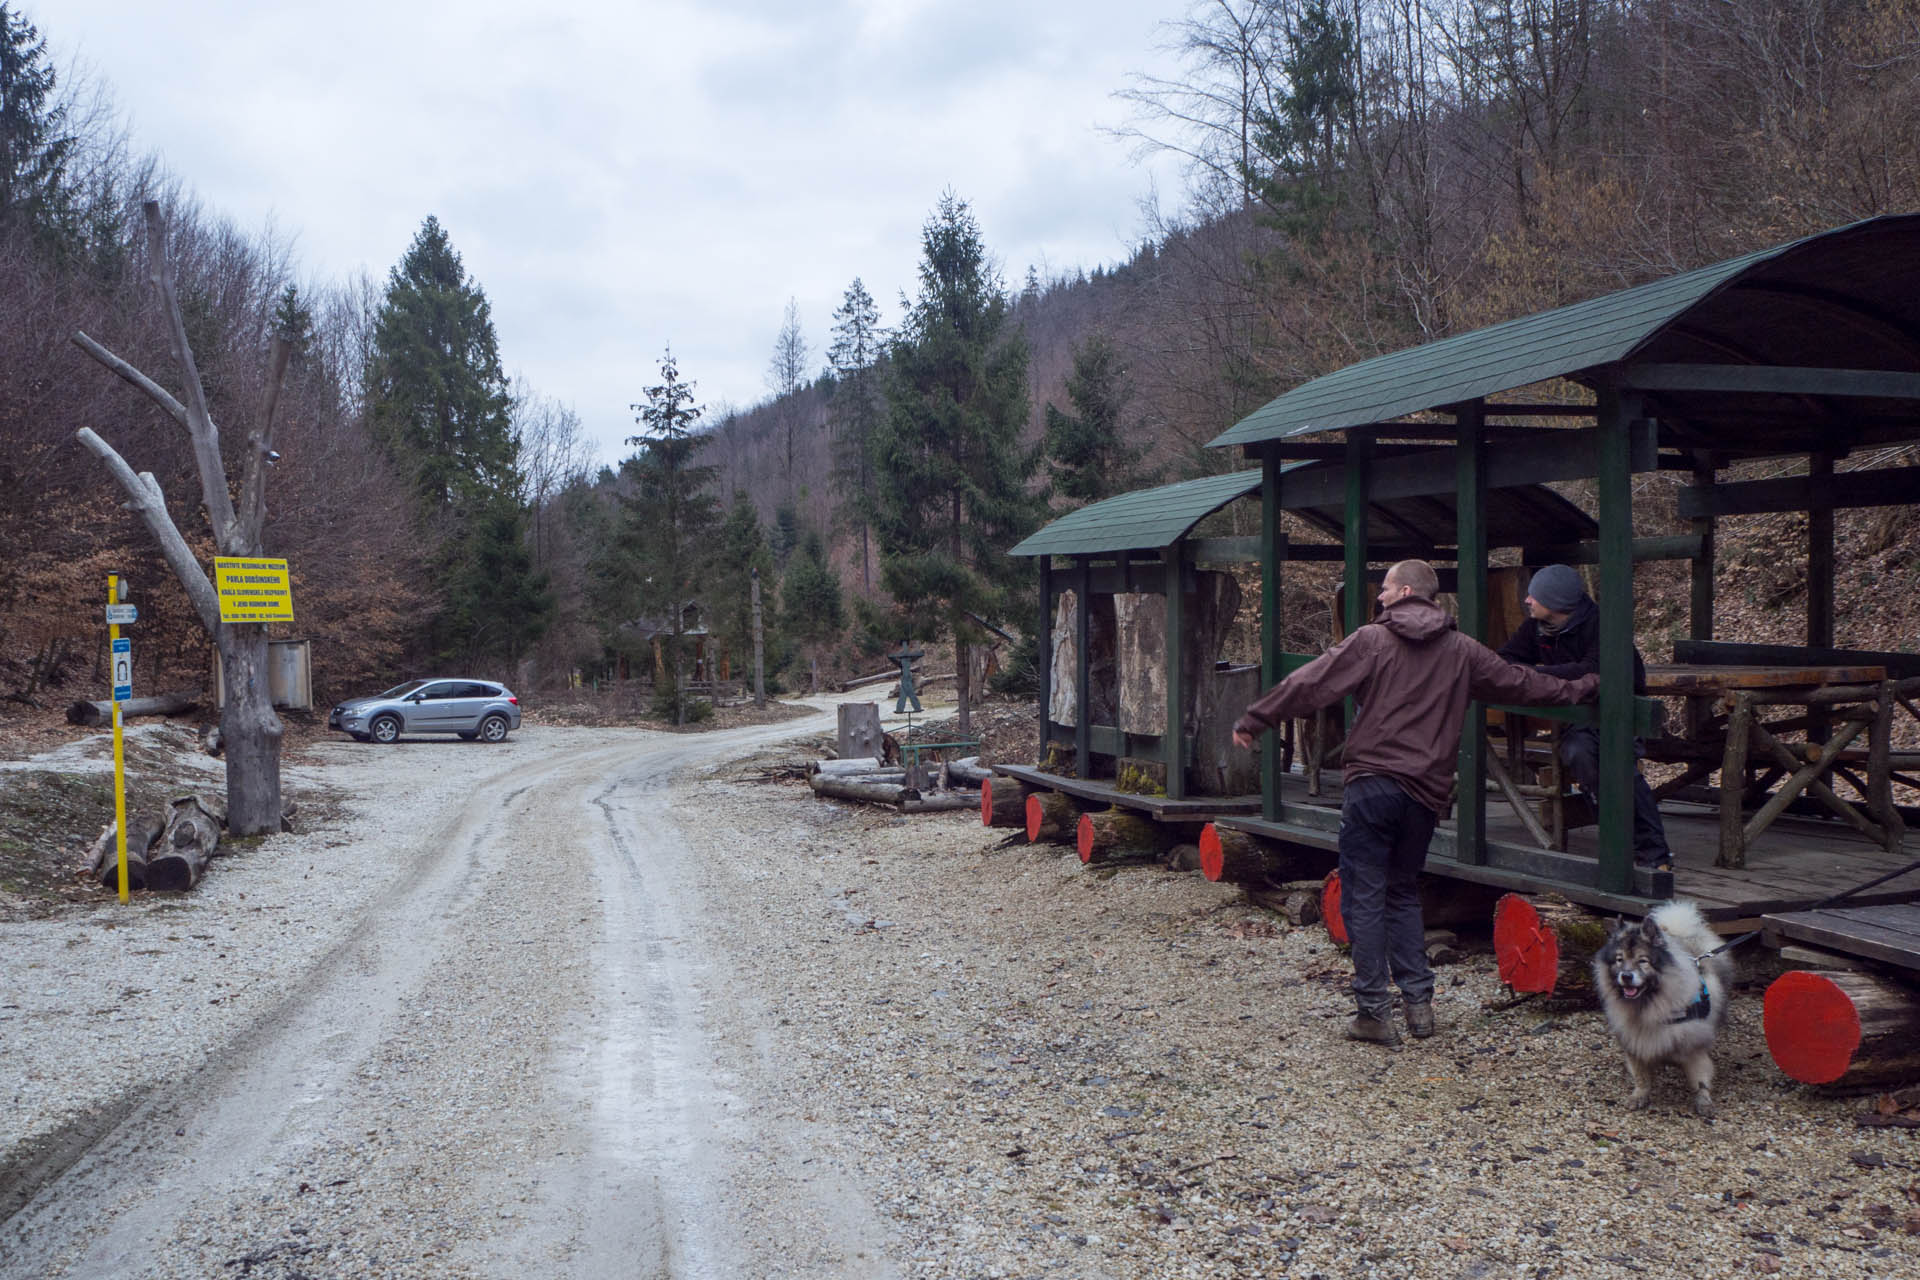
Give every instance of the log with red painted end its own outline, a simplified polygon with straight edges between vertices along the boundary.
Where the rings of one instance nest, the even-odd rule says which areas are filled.
[[[1077,846],[1081,861],[1088,864],[1124,857],[1160,857],[1179,843],[1179,836],[1174,830],[1149,818],[1121,809],[1111,809],[1106,811],[1081,813],[1076,828]]]
[[[981,812],[983,826],[994,828],[1023,828],[1027,822],[1027,799],[1036,790],[1027,784],[1002,776],[990,776],[981,782]]]
[[[1026,826],[1029,842],[1074,843],[1081,809],[1070,797],[1062,793],[1049,791],[1036,791],[1026,798]]]
[[[1591,968],[1592,956],[1604,943],[1609,929],[1604,919],[1562,899],[1548,897],[1537,904],[1518,894],[1501,895],[1493,912],[1493,941],[1500,980],[1518,993],[1552,995],[1559,1001],[1584,1002],[1595,998]]]
[[[1781,1070],[1795,1080],[1840,1092],[1897,1085],[1920,1080],[1920,993],[1868,973],[1796,971],[1786,973],[1770,985],[1763,1000],[1763,1028],[1769,1051]]]
[[[1341,911],[1341,886],[1339,872],[1335,869],[1327,873],[1322,882],[1321,897],[1321,918],[1327,929],[1330,938],[1334,943],[1344,945],[1350,941]]]
[[[1202,873],[1213,882],[1262,884],[1289,880],[1317,870],[1325,861],[1312,854],[1293,851],[1238,830],[1221,828],[1210,822],[1203,828],[1199,842]]]

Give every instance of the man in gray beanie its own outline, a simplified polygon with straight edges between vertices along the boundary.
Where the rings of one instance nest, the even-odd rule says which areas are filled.
[[[1504,658],[1568,680],[1599,671],[1598,611],[1577,572],[1568,565],[1558,564],[1542,567],[1530,580],[1526,602],[1530,617],[1497,652]],[[1646,780],[1636,772],[1634,782],[1634,835],[1636,864],[1657,869],[1671,869],[1672,861],[1657,803]],[[1589,796],[1598,794],[1599,738],[1595,724],[1570,725],[1561,736],[1560,756],[1575,781]],[[1637,648],[1633,655],[1635,694],[1645,692],[1645,667]],[[1635,740],[1636,756],[1644,752],[1640,740]]]

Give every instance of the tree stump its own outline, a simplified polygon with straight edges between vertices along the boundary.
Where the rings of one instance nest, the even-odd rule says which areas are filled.
[[[1868,973],[1794,971],[1784,974],[1769,986],[1763,1000],[1763,1028],[1769,1051],[1780,1069],[1794,1079],[1839,1093],[1891,1086],[1920,1080],[1920,993]]]
[[[986,827],[1024,828],[1027,824],[1027,798],[1037,790],[1026,783],[1005,776],[991,776],[981,783],[981,806],[982,825]]]
[[[863,757],[879,758],[883,751],[882,740],[885,735],[881,725],[879,705],[873,702],[841,704],[837,710],[837,754],[842,760]]]
[[[201,880],[218,845],[224,814],[220,812],[221,807],[198,796],[183,796],[172,801],[167,822],[157,842],[148,851],[147,888],[162,891],[183,891],[191,889]]]
[[[1272,883],[1292,879],[1318,870],[1324,860],[1282,847],[1241,831],[1221,828],[1209,822],[1203,827],[1199,840],[1202,873],[1209,881],[1254,884]]]
[[[1556,896],[1546,896],[1537,904],[1516,893],[1502,895],[1493,910],[1493,940],[1500,980],[1516,992],[1547,995],[1578,1005],[1597,1001],[1591,969],[1592,957],[1605,943],[1610,931],[1608,920]]]
[[[1063,793],[1048,791],[1036,791],[1026,798],[1026,828],[1030,843],[1050,842],[1057,843],[1073,843],[1076,838],[1081,807]]]
[[[1089,864],[1127,856],[1160,857],[1181,841],[1174,831],[1150,818],[1120,809],[1111,809],[1106,811],[1081,813],[1076,826],[1076,842],[1081,862]]]

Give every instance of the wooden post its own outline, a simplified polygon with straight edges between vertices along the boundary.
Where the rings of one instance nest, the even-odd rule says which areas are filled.
[[[1054,607],[1051,556],[1043,554],[1037,557],[1040,601],[1037,634],[1036,660],[1038,679],[1039,738],[1037,760],[1046,760],[1051,742],[1052,658],[1053,649],[1052,616]]]
[[[1753,699],[1750,693],[1737,691],[1729,694],[1729,713],[1719,786],[1720,830],[1719,848],[1715,866],[1741,869],[1745,865],[1742,812],[1746,787],[1746,764],[1753,713]]]
[[[1869,741],[1868,758],[1868,809],[1885,833],[1887,852],[1897,853],[1904,834],[1904,821],[1893,800],[1891,787],[1892,763],[1891,755],[1892,711],[1896,701],[1896,682],[1888,679],[1881,684]]]
[[[1699,552],[1691,561],[1690,588],[1690,637],[1697,641],[1711,641],[1714,633],[1714,571],[1717,522],[1712,515],[1694,518],[1690,523],[1690,533],[1700,539]],[[1696,489],[1711,489],[1715,483],[1715,472],[1709,452],[1697,449],[1694,453],[1693,482]]]
[[[1082,555],[1075,558],[1077,599],[1076,626],[1077,651],[1076,672],[1076,719],[1074,743],[1076,777],[1084,779],[1091,777],[1091,679],[1090,662],[1092,599],[1091,586],[1091,556]]]
[[[1276,449],[1267,446],[1262,452],[1262,500],[1261,559],[1262,563],[1261,642],[1262,691],[1280,681],[1284,647],[1282,640],[1282,576],[1286,550],[1281,491],[1281,460]],[[1282,777],[1277,738],[1270,733],[1262,745],[1261,762],[1262,816],[1271,821],[1280,818],[1282,803]]]
[[[1166,767],[1165,793],[1171,799],[1184,799],[1187,795],[1184,721],[1187,691],[1184,679],[1185,623],[1183,576],[1183,539],[1177,539],[1164,550],[1165,592],[1165,655],[1167,684],[1166,729],[1162,739],[1162,759]]]
[[[1371,432],[1361,429],[1347,431],[1346,444],[1344,524],[1344,635],[1350,635],[1369,618],[1367,581],[1371,444]],[[1349,695],[1344,701],[1343,728],[1350,729],[1355,723],[1356,700]]]
[[[1632,655],[1634,636],[1630,432],[1640,413],[1640,397],[1603,385],[1598,394],[1599,465],[1597,477],[1600,573],[1599,650],[1599,777],[1598,782],[1599,838],[1597,888],[1615,893],[1628,891],[1633,879],[1633,702],[1635,697]]]
[[[1458,441],[1456,452],[1456,597],[1459,627],[1470,637],[1485,642],[1487,613],[1487,554],[1484,422],[1484,402],[1478,399],[1457,408]],[[1485,791],[1486,758],[1484,728],[1485,714],[1479,702],[1470,702],[1457,758],[1456,817],[1457,859],[1466,864],[1484,864],[1487,858]]]
[[[1831,454],[1822,452],[1809,455],[1809,486],[1806,643],[1810,648],[1833,648],[1835,559],[1834,548],[1834,517],[1832,487],[1834,460]],[[1809,705],[1806,735],[1807,742],[1825,742],[1830,735],[1831,720],[1825,707]]]

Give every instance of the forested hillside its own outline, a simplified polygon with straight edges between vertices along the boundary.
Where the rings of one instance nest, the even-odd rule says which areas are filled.
[[[789,316],[770,358],[767,401],[719,416],[673,387],[701,376],[669,353],[632,375],[639,417],[625,462],[591,475],[565,389],[509,384],[484,293],[431,209],[385,280],[296,281],[286,245],[243,234],[193,198],[192,180],[130,153],[117,124],[53,74],[58,33],[0,8],[0,697],[49,706],[101,683],[96,603],[110,569],[132,577],[142,610],[139,681],[148,689],[203,682],[209,649],[145,535],[73,432],[88,424],[161,485],[190,541],[210,555],[187,439],[174,422],[70,341],[82,330],[168,387],[179,382],[147,283],[137,209],[148,198],[167,208],[193,348],[227,450],[240,448],[276,333],[295,345],[268,497],[270,553],[288,558],[321,699],[434,666],[459,665],[531,685],[656,670],[655,637],[685,670],[683,606],[690,599],[740,675],[758,569],[776,673],[861,666],[903,632],[971,644],[1029,615],[1019,579],[992,556],[1052,512],[1132,486],[1241,465],[1203,443],[1281,390],[1355,360],[1631,285],[1872,215],[1920,208],[1920,0],[1204,0],[1169,15],[1184,74],[1112,86],[1134,105],[1133,141],[1187,157],[1190,186],[1142,209],[1137,249],[1124,261],[1052,272],[1001,260],[962,191],[929,203],[913,296],[876,303],[855,264],[834,317]],[[1910,644],[1912,614],[1882,600],[1887,579],[1911,586],[1911,513],[1842,515],[1843,575],[1877,604],[1842,618],[1842,644]],[[1727,522],[1724,573],[1759,639],[1796,591],[1791,557],[1751,552],[1800,534],[1758,520]],[[1641,615],[1650,641],[1667,625],[1659,569],[1646,571]]]

